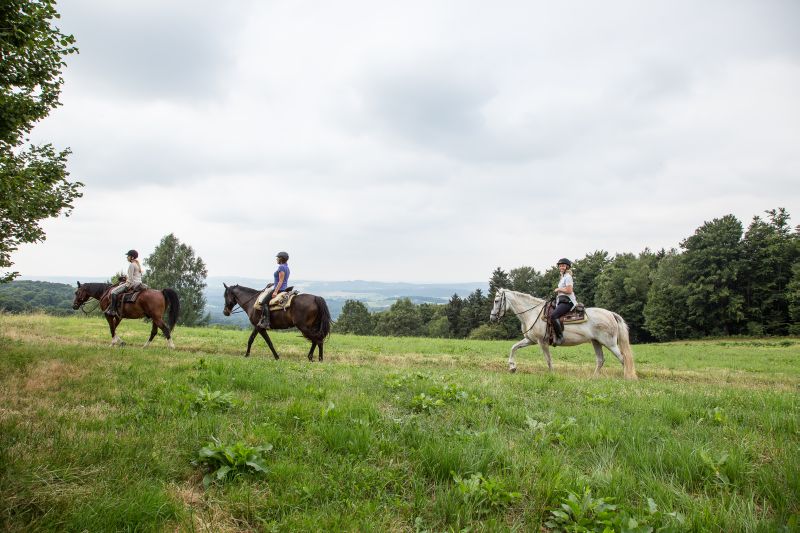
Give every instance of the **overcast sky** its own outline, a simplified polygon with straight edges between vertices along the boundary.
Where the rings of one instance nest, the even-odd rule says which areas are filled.
[[[786,207],[797,225],[800,215],[800,1],[494,1],[312,2],[296,1],[70,0],[59,3],[61,30],[74,35],[81,54],[68,57],[61,106],[34,129],[33,140],[71,148],[70,177],[86,184],[71,216],[45,221],[46,242],[23,246],[11,259],[25,277],[53,275],[108,276],[125,268],[124,252],[135,247],[145,258],[170,231],[206,261],[210,276],[272,277],[275,252],[287,250],[294,279],[434,282],[485,281],[497,265],[508,270],[525,264],[543,270],[563,256],[576,259],[599,249],[617,253],[675,247],[705,221],[732,213],[745,224],[768,208]]]

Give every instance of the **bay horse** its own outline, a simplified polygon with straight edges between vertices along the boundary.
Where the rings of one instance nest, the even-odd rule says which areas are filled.
[[[604,362],[603,346],[609,349],[622,364],[625,379],[637,379],[633,355],[629,339],[628,326],[620,315],[602,308],[592,307],[585,309],[587,322],[575,324],[565,324],[563,335],[564,339],[562,346],[572,346],[589,342],[593,345],[596,357],[596,367],[593,375],[599,375]],[[506,311],[511,310],[521,322],[524,338],[512,346],[508,362],[511,373],[517,371],[514,355],[517,350],[537,343],[544,354],[549,370],[553,371],[546,330],[547,318],[541,316],[544,305],[548,301],[523,293],[501,288],[497,290],[489,320],[493,322],[503,317]]]
[[[146,289],[140,293],[135,302],[120,303],[120,317],[104,315],[108,322],[112,338],[111,346],[115,346],[119,343],[124,344],[120,337],[116,335],[116,329],[123,318],[129,318],[136,319],[146,317],[152,319],[152,327],[150,336],[144,347],[148,347],[160,328],[168,342],[170,349],[175,347],[171,335],[177,321],[180,309],[180,304],[178,294],[174,289],[168,288],[160,291],[153,289]],[[110,295],[108,290],[113,286],[107,283],[86,283],[82,284],[78,281],[72,308],[77,310],[91,298],[98,300],[101,310],[105,311],[110,303]],[[169,309],[168,323],[164,322],[162,317],[168,305]]]
[[[271,329],[287,329],[295,326],[311,344],[311,348],[308,354],[309,361],[313,361],[314,350],[318,347],[318,360],[323,361],[323,344],[326,337],[330,334],[331,318],[326,302],[322,297],[309,294],[299,294],[294,297],[288,310],[281,310],[270,311]],[[262,312],[254,308],[257,297],[261,294],[262,290],[254,289],[238,285],[228,286],[224,283],[225,290],[224,297],[225,305],[222,313],[229,317],[235,306],[239,305],[248,316],[250,321],[254,328],[249,338],[245,357],[249,357],[253,341],[258,333],[263,337],[276,360],[279,356],[266,330],[257,326]],[[269,305],[267,300],[263,305]]]

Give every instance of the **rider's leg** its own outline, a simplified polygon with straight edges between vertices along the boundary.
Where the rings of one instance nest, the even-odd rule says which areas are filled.
[[[563,344],[563,328],[559,318],[563,315],[570,311],[572,307],[571,303],[559,303],[551,314],[550,319],[556,335],[556,338],[554,344],[557,346]]]
[[[105,312],[106,315],[111,316],[119,316],[117,309],[117,302],[118,294],[126,290],[123,284],[111,291],[110,298],[110,303]]]

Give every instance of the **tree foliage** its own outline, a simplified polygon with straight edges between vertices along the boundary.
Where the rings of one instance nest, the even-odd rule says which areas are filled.
[[[73,200],[81,196],[81,182],[69,183],[66,165],[69,149],[58,151],[49,144],[24,148],[28,134],[37,122],[46,117],[53,108],[60,105],[59,98],[63,79],[61,75],[65,56],[77,51],[72,35],[63,35],[52,23],[59,17],[53,0],[6,0],[0,4],[0,268],[12,267],[11,255],[20,244],[43,241],[46,235],[39,225],[39,220],[71,212]],[[0,282],[8,281],[17,276],[17,271],[0,276]]]
[[[372,335],[374,328],[374,322],[373,318],[365,304],[357,300],[347,300],[344,305],[335,325],[336,331],[342,333],[349,333],[359,335]]]
[[[145,272],[142,280],[151,287],[159,289],[172,288],[179,294],[181,306],[178,324],[190,326],[207,324],[209,320],[209,314],[203,314],[206,302],[203,291],[206,286],[205,280],[207,275],[207,270],[203,261],[200,257],[195,257],[195,253],[191,246],[182,243],[171,233],[162,239],[151,255],[144,260]]]

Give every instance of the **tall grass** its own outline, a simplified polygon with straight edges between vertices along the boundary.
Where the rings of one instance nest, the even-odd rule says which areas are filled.
[[[176,351],[166,349],[163,337],[142,350],[150,325],[125,320],[120,331],[129,345],[112,350],[104,320],[0,315],[0,528],[12,531],[113,530],[346,530],[433,531],[470,529],[535,531],[559,521],[552,513],[575,501],[602,512],[588,521],[635,519],[652,527],[702,531],[772,531],[796,528],[800,512],[799,345],[796,339],[755,340],[733,339],[634,347],[640,378],[635,384],[623,380],[620,366],[611,355],[604,378],[591,379],[595,359],[590,346],[554,350],[555,373],[549,374],[537,348],[518,352],[519,373],[511,375],[504,368],[511,342],[334,336],[326,343],[326,363],[308,363],[308,343],[294,333],[271,333],[282,359],[274,361],[262,341],[250,359],[243,358],[248,331],[178,328],[175,333]],[[210,468],[195,459],[211,441],[219,444],[214,453],[241,444],[240,450],[261,450],[259,468],[242,468],[203,486]]]

